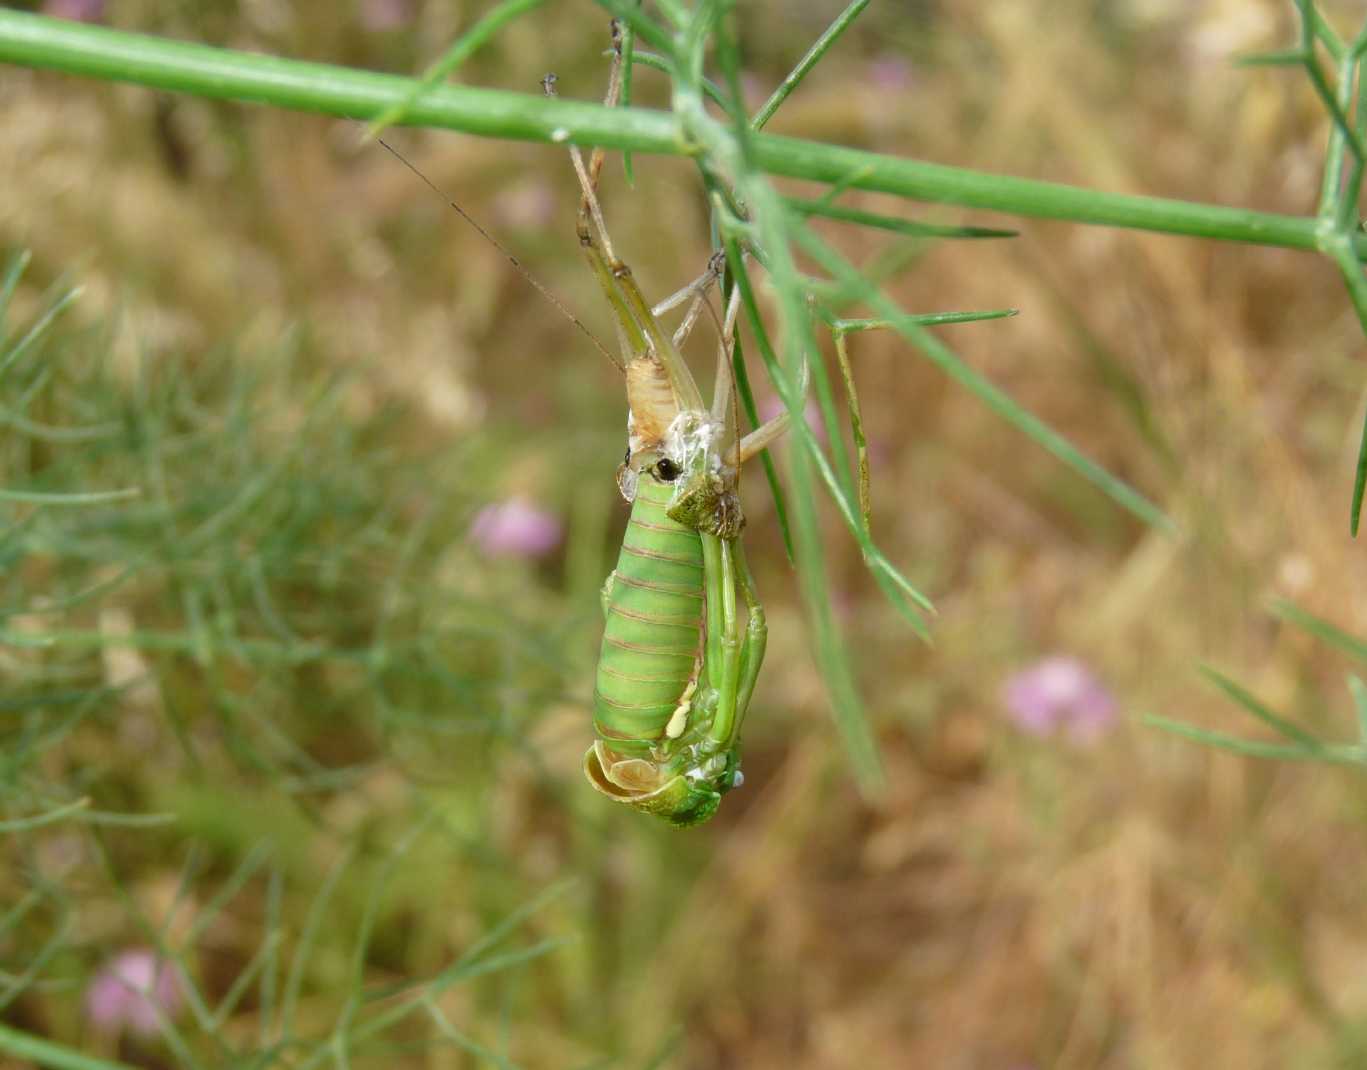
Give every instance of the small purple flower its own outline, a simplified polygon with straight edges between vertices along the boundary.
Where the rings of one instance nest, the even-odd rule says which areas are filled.
[[[519,498],[484,507],[477,515],[470,529],[470,537],[479,549],[489,557],[508,556],[530,558],[542,557],[554,550],[561,541],[563,532],[561,523],[557,517]]]
[[[1062,729],[1077,743],[1089,743],[1094,741],[1113,725],[1117,714],[1116,702],[1092,671],[1078,658],[1053,655],[1010,677],[1003,690],[1003,700],[1013,721],[1023,731],[1039,737],[1051,735]]]
[[[415,14],[415,0],[361,0],[360,11],[360,21],[365,30],[373,32],[389,32],[403,28],[413,21]]]
[[[172,964],[148,948],[134,948],[122,952],[103,967],[86,991],[86,1009],[89,1020],[98,1030],[113,1033],[126,1029],[143,1036],[149,1036],[158,1032],[160,1020],[175,1017],[184,1003],[184,994],[179,977]]]
[[[899,56],[891,54],[883,54],[869,63],[867,70],[870,83],[881,92],[895,94],[909,90],[913,81],[913,68],[907,60]]]
[[[105,16],[106,0],[45,0],[40,11],[49,16],[84,22],[98,22]]]

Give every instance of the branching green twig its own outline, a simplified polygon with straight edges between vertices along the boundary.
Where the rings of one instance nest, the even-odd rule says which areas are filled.
[[[1014,214],[1312,250],[1319,248],[1316,219],[1173,200],[1093,191],[1061,184],[995,175],[775,135],[754,135],[752,166],[772,174],[832,183],[916,199]],[[0,61],[173,91],[368,120],[405,101],[413,83],[410,79],[156,38],[0,9]],[[647,153],[696,156],[697,145],[681,134],[675,115],[637,108],[609,109],[597,104],[469,87],[438,86],[418,96],[405,122],[498,138],[601,146]],[[627,5],[608,5],[665,57],[670,40],[648,21],[631,18]],[[1367,258],[1367,236],[1356,235],[1353,243],[1355,255]]]

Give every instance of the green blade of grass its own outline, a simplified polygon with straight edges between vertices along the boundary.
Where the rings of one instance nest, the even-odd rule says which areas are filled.
[[[1328,22],[1324,18],[1312,0],[1293,0],[1302,21],[1302,49],[1307,52],[1312,51],[1315,38],[1320,41],[1333,58],[1338,59],[1343,57],[1346,47],[1342,39]]]
[[[29,1060],[33,1065],[51,1070],[138,1070],[130,1064],[92,1056],[64,1046],[4,1024],[0,1022],[0,1051],[19,1059]]]
[[[757,131],[763,128],[786,99],[794,91],[845,31],[868,5],[869,0],[853,0],[827,27],[756,113],[751,125]]]
[[[108,491],[60,492],[31,491],[0,487],[0,501],[45,506],[88,506],[128,500],[139,496],[141,492],[139,488],[134,487]]]
[[[417,98],[446,79],[507,24],[542,5],[545,0],[505,0],[499,6],[485,15],[466,33],[456,40],[442,57],[430,65],[420,78],[414,81],[404,97],[390,106],[368,124],[365,133],[366,139],[375,139],[386,127],[403,120]]]
[[[1323,743],[1307,731],[1273,710],[1240,685],[1209,665],[1202,665],[1197,668],[1203,676],[1239,706],[1283,736],[1305,749],[1314,750],[1322,748]]]
[[[1232,58],[1231,62],[1235,67],[1246,68],[1285,66],[1299,66],[1304,63],[1306,58],[1304,50],[1298,49],[1277,50],[1239,55]]]
[[[43,813],[0,821],[0,833],[12,833],[26,831],[60,822],[88,808],[92,801],[87,797],[78,799]]]
[[[81,291],[77,288],[66,292],[51,303],[23,336],[12,346],[0,352],[0,378],[11,367],[18,362],[45,332],[49,330],[60,315],[77,300]],[[0,18],[5,13],[0,10]],[[13,277],[17,284],[17,274]]]
[[[667,59],[656,54],[636,50],[633,54],[634,62],[672,76],[673,68]],[[721,108],[725,109],[727,102],[722,90],[711,80],[703,78],[701,83],[704,94]]]
[[[799,447],[807,453],[818,475],[826,486],[846,526],[858,544],[867,566],[893,606],[922,639],[929,639],[929,633],[917,607],[922,611],[933,612],[932,603],[891,564],[873,542],[870,534],[862,524],[857,503],[835,472],[816,440],[802,412],[802,399],[797,396],[790,374],[780,364],[776,353],[767,338],[753,288],[742,264],[736,275],[742,294],[743,307],[756,337],[762,361],[776,389],[792,416],[789,432]],[[741,263],[739,246],[729,228],[724,228],[724,243],[731,263]],[[797,312],[805,318],[805,303],[799,299]]]
[[[857,462],[859,502],[865,528],[871,527],[871,482],[867,443],[863,430],[863,423],[856,385],[849,359],[845,332],[836,331],[835,336],[835,345],[837,360],[843,383],[848,404],[851,433],[855,448]]]
[[[1019,309],[1007,309],[965,312],[907,314],[904,320],[922,327],[942,326],[1014,317],[1019,314]],[[846,334],[859,331],[896,328],[895,322],[883,319],[835,319],[829,322],[833,330]]]
[[[1359,764],[1364,760],[1360,750],[1333,746],[1318,746],[1314,748],[1246,739],[1204,729],[1179,721],[1156,715],[1146,715],[1142,719],[1143,723],[1198,743],[1244,756],[1293,761],[1319,761],[1340,764]]]
[[[1016,230],[965,225],[961,226],[929,224],[833,204],[824,199],[808,199],[784,197],[784,204],[799,215],[822,217],[916,237],[951,239],[987,239],[1010,238],[1019,236]]]
[[[856,291],[900,333],[920,349],[923,354],[1000,416],[1095,486],[1119,505],[1150,525],[1169,532],[1177,530],[1175,524],[1156,506],[1079,450],[1066,439],[966,364],[951,350],[900,310],[876,288],[864,282],[856,270],[803,224],[796,228],[797,243],[834,277]]]
[[[1364,276],[1362,267],[1353,255],[1347,237],[1337,234],[1328,244],[1327,250],[1339,269],[1361,329],[1367,334],[1367,280]],[[1355,471],[1350,511],[1350,534],[1355,538],[1359,529],[1364,490],[1367,485],[1367,420],[1361,432]]]
[[[817,517],[809,462],[823,458],[800,409],[800,402],[772,350],[736,237],[723,226],[723,240],[731,269],[741,294],[742,304],[767,370],[793,416],[791,430],[800,448],[789,452],[789,472],[794,493],[791,498],[795,556],[800,588],[812,631],[813,650],[849,762],[862,791],[871,796],[881,792],[884,780],[881,762],[874,737],[856,687],[848,655],[835,626]],[[892,596],[891,600],[923,635],[926,626],[902,598]],[[821,475],[835,496],[841,494],[838,483],[828,469]],[[862,533],[856,512],[848,514],[846,522]],[[862,541],[871,547],[866,531]]]
[[[1354,709],[1360,743],[1367,745],[1367,685],[1361,678],[1354,674],[1349,674],[1347,682],[1354,705]]]
[[[31,252],[25,249],[11,256],[0,279],[0,346],[7,338],[6,321],[10,305],[19,282],[31,259]]]
[[[1311,614],[1290,602],[1282,600],[1275,600],[1270,607],[1273,614],[1300,628],[1309,634],[1343,651],[1360,661],[1367,663],[1367,642],[1360,639],[1338,628],[1327,621]]]
[[[791,564],[795,559],[788,504],[778,474],[771,450],[765,448],[760,455],[761,464],[769,489],[787,558]],[[732,365],[737,392],[752,429],[760,426],[759,414],[747,370],[741,338],[737,335],[733,346]],[[730,280],[728,276],[727,285],[727,295],[729,299]]]

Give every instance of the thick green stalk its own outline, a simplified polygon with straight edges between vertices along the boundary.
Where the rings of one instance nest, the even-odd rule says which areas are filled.
[[[0,9],[0,61],[195,95],[259,103],[368,121],[407,101],[412,80],[391,75],[214,48]],[[753,163],[769,173],[894,194],[904,197],[1015,214],[1311,250],[1321,248],[1315,219],[1167,199],[1086,190],[1062,184],[1000,176],[787,137],[755,133],[751,147]],[[442,85],[420,95],[405,114],[407,124],[446,128],[483,136],[530,141],[569,142],[657,154],[696,155],[700,148],[682,136],[675,115],[640,108],[613,108],[533,94]],[[1367,258],[1367,234],[1354,237],[1354,254]]]

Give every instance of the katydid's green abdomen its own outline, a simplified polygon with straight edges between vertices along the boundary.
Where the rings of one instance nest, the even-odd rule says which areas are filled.
[[[645,755],[661,738],[692,681],[701,646],[704,566],[699,534],[670,519],[665,512],[674,487],[642,472],[607,600],[606,623],[598,667],[593,719],[598,736],[621,755]]]

